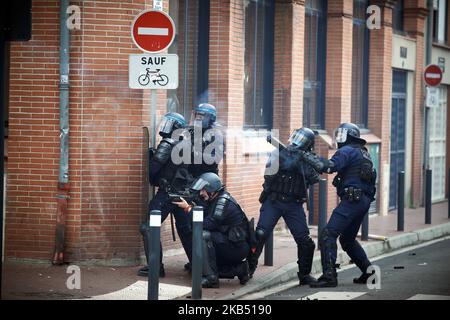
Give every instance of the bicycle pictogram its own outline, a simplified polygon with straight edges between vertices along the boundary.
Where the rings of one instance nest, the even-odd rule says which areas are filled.
[[[138,81],[140,85],[145,86],[149,84],[151,80],[155,86],[157,84],[160,86],[165,86],[168,84],[169,80],[168,76],[160,73],[160,69],[156,69],[156,71],[153,71],[149,69],[151,68],[146,68],[146,74],[142,74],[138,77]]]

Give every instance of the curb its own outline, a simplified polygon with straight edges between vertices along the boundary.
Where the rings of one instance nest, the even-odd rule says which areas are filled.
[[[403,248],[450,235],[450,222],[435,226],[398,235],[389,238],[385,241],[369,243],[362,245],[368,257],[371,258]],[[259,291],[293,280],[297,279],[297,275],[298,267],[296,262],[291,262],[267,274],[256,280],[251,281],[246,286],[218,299],[225,300],[233,300],[238,299],[246,295]],[[350,260],[344,251],[338,250],[337,261],[341,266],[348,265]],[[312,270],[311,274],[322,273],[320,257],[316,256],[313,261]]]

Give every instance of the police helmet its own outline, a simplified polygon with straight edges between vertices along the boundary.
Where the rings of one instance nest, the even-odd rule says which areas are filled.
[[[205,189],[206,192],[211,193],[218,192],[222,190],[225,186],[222,183],[219,177],[219,176],[214,173],[210,172],[206,172],[199,176],[193,183],[190,189],[195,192],[199,192],[204,189]]]
[[[194,125],[194,126],[198,126],[203,128],[204,129],[211,127],[212,125],[216,120],[217,115],[216,108],[212,104],[206,103],[202,103],[200,104],[194,108],[193,113],[191,118]]]
[[[160,136],[165,137],[170,137],[173,131],[177,129],[184,128],[186,127],[187,123],[185,119],[181,114],[173,112],[172,112],[165,114],[160,123],[159,128],[159,132]]]
[[[311,150],[314,146],[314,141],[315,137],[314,132],[310,129],[306,127],[302,127],[302,128],[294,130],[289,139],[289,144],[294,147],[297,148],[307,151]]]
[[[360,138],[360,130],[358,126],[352,123],[343,123],[335,130],[334,137],[334,138],[339,147],[350,143],[360,143],[365,144],[367,140]]]

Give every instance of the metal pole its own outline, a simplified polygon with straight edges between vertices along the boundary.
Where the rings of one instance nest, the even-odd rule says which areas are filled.
[[[404,207],[405,189],[404,182],[405,172],[401,170],[398,174],[398,180],[397,207],[398,205],[397,212],[397,231],[404,231]]]
[[[201,283],[202,277],[203,255],[203,249],[202,251],[203,241],[202,237],[203,231],[203,207],[199,206],[195,206],[193,210],[193,218],[192,249],[192,299],[202,299],[202,287]]]
[[[265,244],[264,251],[264,265],[269,266],[273,266],[273,231],[272,231],[269,236]]]
[[[313,224],[314,220],[314,185],[310,185],[309,188],[309,205],[308,220],[308,224],[311,225]]]
[[[429,65],[431,63],[432,55],[432,46],[433,14],[433,0],[427,0],[427,7],[428,11],[427,24],[426,36],[425,51],[425,65]],[[429,169],[429,123],[428,125],[429,119],[429,108],[427,107],[424,98],[424,149],[423,170],[424,186],[428,185],[427,179],[427,175],[425,170]],[[426,193],[425,196],[426,199]]]
[[[426,179],[425,198],[426,196],[425,203],[425,224],[431,224],[432,216],[431,200],[432,192],[432,170],[427,168],[426,173]]]
[[[325,179],[320,179],[319,182],[319,205],[318,212],[319,210],[318,225],[318,237],[319,237],[327,222],[327,192],[326,194],[327,188],[327,180]],[[320,247],[318,244],[318,249],[320,249]]]
[[[364,241],[368,241],[369,237],[369,213],[367,212],[364,217],[363,222],[362,220],[361,231],[361,240]]]
[[[148,240],[148,248],[150,248],[149,256],[148,277],[148,300],[158,300],[159,294],[159,284],[160,262],[160,238],[161,216],[161,211],[157,210],[152,210],[150,213],[149,226],[150,228]]]
[[[450,220],[450,167],[448,171],[448,176],[447,180],[448,184],[447,191],[448,207],[448,217]]]

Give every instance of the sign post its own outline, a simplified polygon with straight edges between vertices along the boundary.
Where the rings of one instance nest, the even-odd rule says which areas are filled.
[[[172,43],[175,37],[175,26],[173,21],[169,15],[162,11],[163,5],[162,0],[153,0],[153,10],[142,11],[133,21],[131,27],[131,37],[136,46],[146,54],[140,54],[129,55],[129,87],[133,89],[151,89],[150,121],[151,131],[151,146],[156,149],[156,119],[157,97],[157,89],[176,89],[178,86],[178,56],[174,54],[169,54],[163,55],[159,53],[167,49]],[[158,291],[152,293],[152,297],[157,297]],[[154,195],[154,187],[151,191],[152,198]],[[150,297],[150,281],[149,283],[149,299]],[[154,270],[149,270],[149,274]],[[160,241],[153,242],[156,244]],[[162,254],[156,252],[157,255]]]

